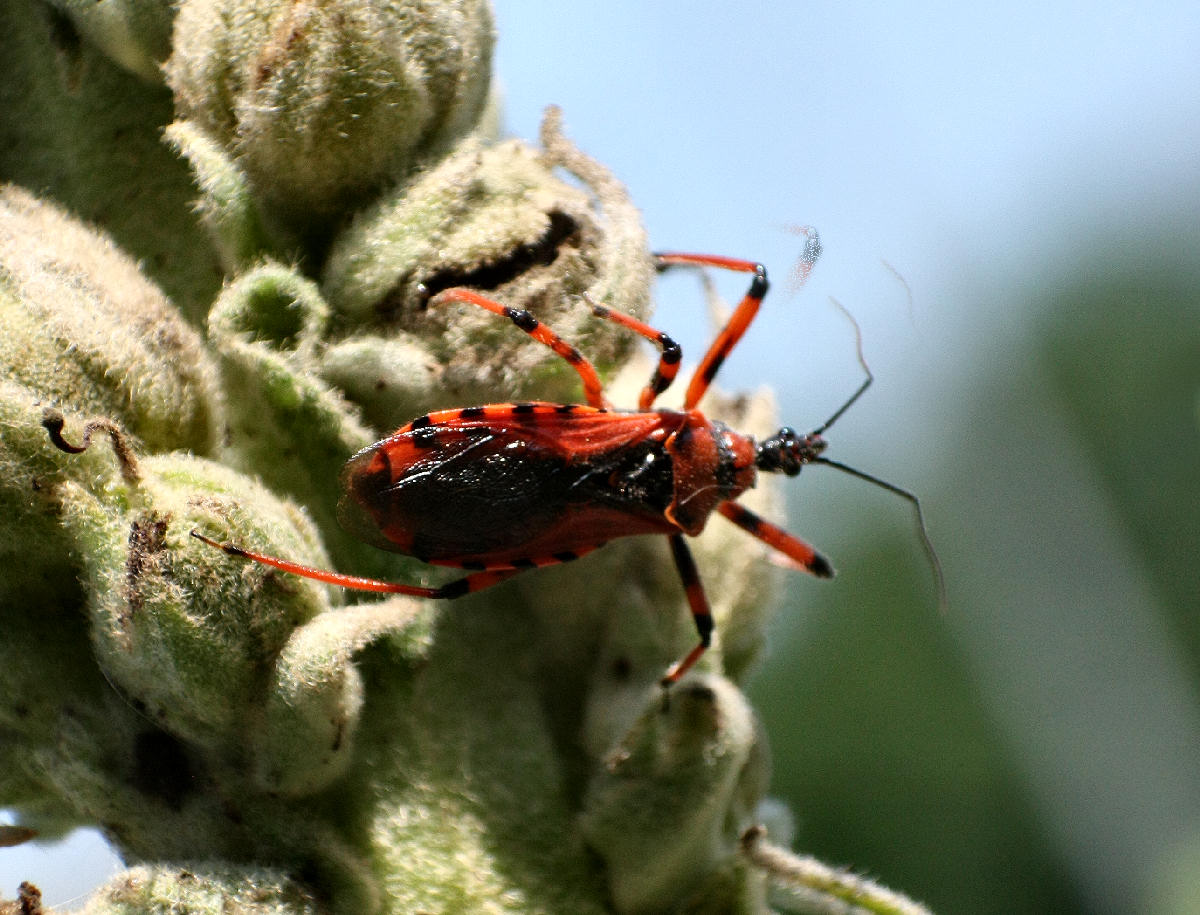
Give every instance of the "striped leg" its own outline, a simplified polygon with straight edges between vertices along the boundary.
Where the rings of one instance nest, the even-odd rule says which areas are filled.
[[[702,586],[694,560],[682,534],[674,534],[669,537],[673,557],[682,581],[700,641],[690,652],[671,666],[660,682],[664,688],[672,685],[691,669],[709,647],[714,626],[710,608]]]
[[[659,362],[651,379],[639,395],[638,409],[642,411],[649,410],[657,396],[665,391],[677,376],[682,356],[682,350],[678,343],[666,334],[633,317],[594,302],[589,301],[594,315],[620,325],[646,338],[659,347],[661,351]]]
[[[423,587],[356,576],[324,570],[244,549],[233,544],[218,542],[193,530],[191,536],[230,555],[254,561],[293,574],[321,582],[354,590],[399,594],[434,599],[452,599],[480,591],[498,584],[525,570],[563,563],[577,558],[590,550],[583,550],[546,557],[489,565],[439,587]]]
[[[727,323],[710,346],[693,375],[686,392],[683,409],[690,410],[696,406],[717,374],[725,358],[741,339],[756,315],[768,288],[766,269],[761,263],[712,255],[673,253],[659,253],[656,258],[660,270],[679,265],[717,268],[754,274],[750,286]]]
[[[774,525],[735,502],[727,501],[719,505],[717,509],[722,515],[781,554],[804,571],[821,578],[833,578],[834,571],[830,562],[810,545],[784,530]]]
[[[594,367],[575,347],[565,341],[555,332],[537,319],[528,311],[503,305],[466,288],[457,287],[442,291],[430,301],[430,306],[450,302],[460,302],[475,305],[498,315],[509,318],[516,326],[539,342],[547,346],[566,361],[579,375],[583,384],[587,403],[594,407],[607,409],[609,405],[603,394],[603,387]]]

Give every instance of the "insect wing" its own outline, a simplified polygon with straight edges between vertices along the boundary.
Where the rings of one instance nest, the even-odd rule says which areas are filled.
[[[378,547],[415,556],[429,562],[487,561],[529,557],[567,517],[575,517],[613,454],[662,434],[663,418],[655,413],[619,414],[582,407],[547,404],[500,405],[431,414],[412,423],[353,457],[343,471],[344,494],[338,519],[352,534]]]
[[[487,448],[492,438],[490,430],[483,428],[442,430],[434,437],[431,427],[416,429],[405,427],[387,438],[368,447],[352,457],[343,468],[341,476],[343,494],[338,507],[338,519],[343,528],[365,542],[384,550],[411,553],[413,520],[404,515],[396,516],[394,507],[398,496],[416,489],[479,450]]]

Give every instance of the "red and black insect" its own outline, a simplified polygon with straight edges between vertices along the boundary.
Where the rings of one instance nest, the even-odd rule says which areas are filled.
[[[505,403],[438,411],[419,417],[351,458],[343,469],[339,519],[345,528],[368,543],[434,564],[470,570],[469,575],[438,587],[421,587],[324,571],[219,542],[192,531],[193,536],[228,553],[323,582],[353,589],[449,600],[493,586],[525,570],[572,561],[618,537],[648,534],[667,535],[699,636],[698,645],[671,666],[661,681],[670,686],[688,671],[710,645],[714,623],[686,538],[700,533],[714,510],[816,577],[832,577],[833,567],[813,547],[737,504],[736,499],[755,484],[758,471],[798,474],[805,464],[827,464],[878,484],[912,501],[921,522],[919,502],[910,493],[823,457],[825,432],[871,384],[871,375],[827,422],[806,435],[786,427],[761,443],[705,416],[697,407],[725,359],[753,321],[768,287],[766,269],[759,263],[710,255],[657,254],[659,269],[677,265],[720,268],[752,274],[751,285],[691,377],[681,409],[653,409],[654,399],[671,385],[679,370],[682,350],[669,336],[632,317],[593,303],[594,315],[620,325],[658,345],[661,354],[653,376],[641,392],[636,411],[613,410],[590,361],[527,311],[507,307],[463,287],[442,291],[430,304],[462,302],[502,315],[567,361],[582,378],[587,404]]]

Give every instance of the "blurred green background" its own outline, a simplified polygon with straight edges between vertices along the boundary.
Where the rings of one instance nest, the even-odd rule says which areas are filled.
[[[796,848],[865,872],[945,913],[1200,913],[1200,266],[1200,9],[1194,4],[1023,2],[984,8],[933,1],[812,5],[748,2],[560,4],[498,0],[498,73],[510,132],[532,138],[545,103],[563,105],[568,133],[630,185],[657,247],[753,257],[768,263],[776,283],[763,315],[721,373],[725,388],[774,387],[785,422],[813,428],[859,384],[851,330],[825,299],[835,297],[856,315],[877,384],[831,431],[831,456],[919,493],[948,579],[950,607],[941,615],[908,507],[898,498],[821,467],[788,484],[791,528],[830,555],[840,574],[832,584],[789,575],[767,658],[749,685],[774,745],[774,792],[796,813]],[[57,886],[56,905],[113,866],[89,834],[57,849],[3,850],[0,892],[11,897],[21,876]],[[695,358],[711,335],[695,278],[664,278],[657,321]],[[826,252],[801,296],[787,274],[801,247],[793,225],[818,227]],[[735,298],[745,284],[722,277],[721,290]]]
[[[855,863],[945,912],[1113,912],[1182,913],[1200,911],[1200,732],[1198,718],[1200,556],[1200,297],[1195,258],[1196,226],[1131,241],[1116,250],[1106,239],[1027,282],[1036,311],[1001,359],[986,361],[955,398],[957,440],[931,448],[919,484],[949,578],[951,602],[945,618],[936,616],[911,529],[885,505],[867,507],[845,487],[792,499],[793,517],[804,517],[815,500],[830,515],[843,556],[841,594],[820,594],[794,587],[766,664],[751,688],[773,737],[777,768],[775,788],[799,814],[799,843],[829,860]]]

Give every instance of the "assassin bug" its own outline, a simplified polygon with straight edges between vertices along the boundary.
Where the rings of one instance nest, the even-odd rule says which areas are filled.
[[[649,340],[661,350],[655,372],[640,394],[636,411],[618,411],[608,403],[595,368],[581,353],[527,311],[508,307],[466,288],[451,288],[435,296],[429,304],[466,303],[500,315],[563,358],[581,376],[587,404],[503,403],[437,411],[420,417],[350,458],[343,471],[339,520],[347,530],[369,543],[437,565],[470,570],[468,575],[438,587],[421,587],[325,571],[215,541],[194,530],[191,535],[230,554],[333,585],[360,590],[448,600],[491,587],[527,569],[570,562],[620,536],[666,534],[699,637],[698,644],[668,669],[661,682],[668,687],[690,670],[712,642],[713,619],[685,536],[699,535],[714,510],[809,573],[826,579],[834,574],[829,561],[803,541],[739,505],[735,500],[755,484],[758,471],[797,475],[806,463],[833,466],[901,495],[913,504],[940,584],[941,574],[927,537],[915,495],[822,456],[827,444],[822,434],[866,391],[873,379],[858,353],[868,378],[825,423],[806,435],[786,427],[760,443],[706,417],[697,407],[725,359],[750,326],[768,289],[766,270],[760,263],[711,255],[664,253],[655,256],[660,270],[676,265],[717,268],[752,274],[750,286],[691,377],[681,409],[653,409],[654,400],[675,380],[681,362],[681,348],[668,335],[626,314],[592,302],[593,313]],[[809,241],[813,259],[817,249],[814,235]]]

